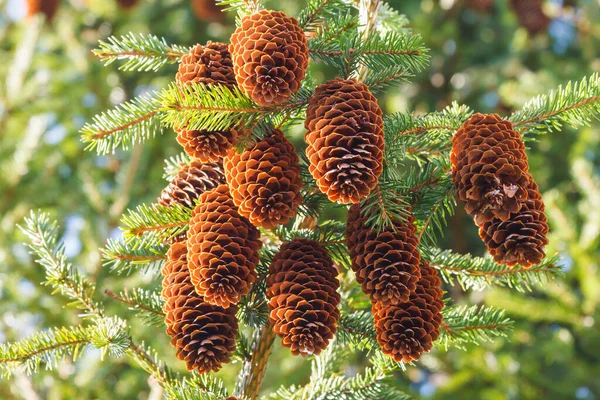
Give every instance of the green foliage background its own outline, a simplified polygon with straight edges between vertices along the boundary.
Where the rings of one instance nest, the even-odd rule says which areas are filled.
[[[152,33],[170,42],[187,46],[211,40],[226,41],[233,29],[233,15],[222,22],[200,22],[194,18],[188,0],[143,1],[130,12],[121,11],[113,0],[63,1],[53,24],[44,25],[40,19],[23,19],[21,0],[0,1],[0,131],[0,342],[18,340],[46,327],[76,324],[79,317],[46,287],[38,286],[44,275],[20,243],[24,238],[16,227],[31,208],[49,211],[65,229],[61,232],[70,258],[97,281],[96,297],[107,305],[110,312],[128,319],[138,337],[153,345],[168,363],[182,371],[182,363],[175,361],[162,328],[149,328],[136,321],[132,313],[103,294],[104,289],[118,291],[125,286],[157,286],[160,282],[149,275],[117,276],[102,268],[98,250],[109,237],[119,237],[118,219],[125,208],[153,200],[166,183],[162,178],[163,159],[178,154],[179,147],[169,132],[129,151],[101,157],[84,150],[78,131],[92,116],[133,96],[166,86],[174,77],[176,66],[167,66],[159,72],[133,73],[118,71],[116,63],[106,68],[90,53],[99,39],[131,32]],[[558,251],[565,274],[563,281],[534,287],[532,292],[521,293],[502,287],[483,292],[448,288],[458,304],[484,304],[506,309],[517,325],[508,339],[497,339],[480,347],[467,345],[464,350],[438,348],[396,378],[399,386],[417,398],[452,399],[600,399],[600,242],[600,123],[593,127],[548,134],[528,143],[531,168],[543,192],[551,227],[549,254]],[[545,10],[553,19],[547,33],[531,37],[519,26],[506,1],[497,0],[492,13],[475,13],[463,1],[395,0],[389,3],[410,18],[410,28],[421,34],[432,55],[430,67],[409,84],[389,89],[379,100],[386,112],[411,110],[426,112],[441,109],[455,100],[478,111],[506,114],[536,94],[543,93],[569,80],[577,80],[600,69],[600,4],[595,0],[580,0],[577,7],[563,7],[560,0],[545,2]],[[62,361],[56,370],[28,377],[24,373],[0,382],[0,399],[133,399],[160,398],[160,388],[126,359],[101,361],[99,352],[89,351],[75,361]],[[262,390],[267,392],[284,384],[307,382],[311,364],[276,347]],[[470,219],[457,207],[442,245],[462,253],[484,254],[484,248]],[[295,16],[302,7],[303,1],[266,2]],[[231,383],[240,366],[232,364],[218,374]],[[348,374],[363,367],[364,359],[346,360]]]

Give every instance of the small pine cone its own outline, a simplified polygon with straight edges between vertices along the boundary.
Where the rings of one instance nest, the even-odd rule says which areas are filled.
[[[242,18],[241,23],[231,37],[231,44],[229,48],[232,55],[235,73],[239,87],[250,95],[255,102],[264,106],[280,104],[289,99],[291,95],[299,90],[308,66],[308,47],[304,32],[298,25],[298,21],[294,18],[286,16],[282,11],[262,10],[254,14]]]
[[[226,176],[234,202],[238,207],[238,212],[243,216],[249,219],[252,224],[268,229],[288,223],[295,215],[302,200],[300,192],[302,184],[300,173],[299,159],[292,144],[286,139],[281,131],[273,130],[271,134],[241,153],[237,153],[236,149],[231,149],[228,156],[224,158],[224,167]]]
[[[530,177],[531,181],[528,190],[528,198],[524,201],[520,211],[511,215],[509,219],[504,221],[497,219],[484,223],[480,228],[479,233],[490,253],[497,263],[512,266],[518,264],[526,268],[540,263],[545,256],[544,248],[548,243],[546,236],[548,232],[547,218],[544,212],[544,204],[537,185]]]
[[[431,350],[433,342],[439,337],[442,318],[441,311],[444,305],[442,298],[441,281],[436,270],[427,263],[423,263],[421,267],[421,277],[418,282],[416,290],[410,297],[408,301],[396,305],[386,306],[379,303],[373,303],[372,310],[374,318],[377,340],[381,347],[384,354],[390,355],[396,361],[412,362],[419,359],[423,353]]]
[[[397,222],[393,228],[388,228],[380,232],[367,227],[365,218],[361,215],[359,205],[355,204],[349,210],[346,232],[347,242],[352,263],[352,268],[356,275],[356,279],[361,285],[363,292],[368,295],[373,303],[377,302],[383,305],[394,305],[408,300],[410,295],[415,291],[420,275],[420,269],[421,257],[418,248],[418,240],[413,216],[409,215],[404,223]]]
[[[176,357],[186,362],[187,370],[197,369],[199,373],[219,370],[223,364],[229,362],[232,354],[236,347],[236,336],[238,328],[238,323],[236,317],[236,306],[226,309],[206,303],[195,291],[191,282],[187,259],[187,250],[185,242],[177,242],[172,245],[168,253],[168,259],[163,268],[162,297],[165,302],[163,307],[167,332],[171,339],[171,344],[176,350]]]
[[[356,203],[368,195],[375,186],[382,171],[384,142],[382,112],[375,98],[364,84],[356,81],[337,78],[317,87],[315,93],[310,100],[305,121],[307,149],[306,154],[310,162],[309,171],[315,179],[320,189],[333,202]]]
[[[452,150],[451,154],[453,181],[458,199],[464,202],[467,213],[473,215],[478,225],[495,217],[505,221],[513,213],[519,211],[522,203],[527,197],[527,187],[530,181],[528,162],[524,144],[519,133],[514,130],[511,122],[501,119],[497,114],[485,115],[477,113],[465,122],[452,139]]]
[[[195,16],[199,21],[208,22],[221,21],[225,17],[220,7],[216,4],[215,0],[191,0],[191,7],[193,12]]]
[[[544,32],[550,23],[550,18],[544,13],[542,5],[543,5],[543,0],[512,0],[510,1],[513,11],[514,11],[521,26],[522,26],[532,35],[538,34]]]
[[[267,280],[267,296],[269,300],[270,320],[273,325],[273,331],[281,337],[283,346],[290,348],[294,355],[303,355],[318,354],[326,347],[336,331],[339,318],[339,311],[337,307],[340,301],[340,296],[336,291],[339,287],[336,268],[323,247],[317,242],[305,239],[296,239],[283,245],[273,259]]]
[[[139,0],[117,0],[117,2],[122,9],[126,9],[127,10],[131,9],[137,5],[138,1]]]
[[[485,13],[490,11],[492,8],[494,4],[494,0],[467,0],[466,4],[470,8],[476,11]]]
[[[182,57],[176,76],[176,81],[181,84],[201,83],[209,85],[212,84],[223,84],[231,88],[236,84],[232,60],[228,48],[227,44],[213,42],[209,41],[206,45],[197,44],[190,52]]]
[[[197,293],[210,303],[226,308],[233,304],[237,304],[245,294],[249,292],[257,276],[255,268],[259,260],[258,251],[262,244],[259,239],[260,233],[247,219],[239,215],[229,193],[228,185],[221,185],[216,188],[201,195],[198,204],[192,213],[188,235],[188,256],[191,279],[196,289]]]
[[[199,160],[203,162],[215,162],[224,157],[237,142],[238,136],[238,132],[234,129],[219,131],[195,130],[190,130],[186,128],[175,128],[178,143],[182,146],[187,154],[191,157]]]
[[[203,163],[193,159],[190,164],[183,167],[163,191],[157,201],[160,205],[169,206],[172,204],[179,204],[188,207],[193,207],[198,197],[206,191],[211,190],[226,182],[221,163]]]
[[[45,15],[47,21],[51,21],[56,13],[58,9],[59,5],[59,0],[27,0],[27,15],[32,16],[36,14],[41,13]]]

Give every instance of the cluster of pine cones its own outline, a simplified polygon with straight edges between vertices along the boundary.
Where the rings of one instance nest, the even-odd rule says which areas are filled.
[[[262,244],[258,228],[269,229],[290,222],[295,216],[302,201],[299,156],[281,131],[274,128],[261,139],[239,151],[234,147],[246,132],[240,127],[219,131],[195,130],[182,126],[176,128],[177,140],[192,160],[161,193],[157,202],[165,206],[179,204],[193,209],[188,231],[172,244],[162,272],[167,330],[178,357],[200,373],[217,370],[229,360],[235,348],[238,325],[236,318],[237,305],[259,279],[266,279],[269,319],[273,330],[294,355],[319,354],[335,335],[340,316],[338,271],[322,244],[312,240],[298,238],[282,244],[272,261],[267,277],[258,277],[256,269]],[[435,269],[420,257],[414,219],[410,216],[384,232],[370,230],[359,204],[375,187],[382,171],[384,142],[382,112],[367,85],[355,80],[335,79],[318,86],[309,103],[305,125],[309,169],[320,189],[331,201],[352,205],[349,214],[347,239],[357,280],[372,301],[377,339],[384,352],[398,361],[414,361],[430,349],[439,335],[443,308],[441,282]],[[178,85],[197,83],[241,88],[259,105],[272,106],[285,103],[299,90],[307,69],[309,56],[306,38],[297,21],[278,11],[263,10],[242,19],[229,44],[209,42],[195,47],[182,58],[176,77]]]

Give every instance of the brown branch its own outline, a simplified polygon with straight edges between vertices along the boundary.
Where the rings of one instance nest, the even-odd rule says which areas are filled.
[[[250,360],[245,360],[241,370],[242,377],[239,383],[240,389],[244,397],[250,400],[256,400],[258,396],[260,389],[267,367],[269,357],[273,347],[275,336],[272,325],[267,323],[262,329],[258,335],[253,345]]]
[[[140,228],[134,229],[129,230],[130,233],[136,236],[139,236],[146,232],[167,229],[184,226],[189,223],[187,222],[189,221],[179,221],[181,222],[176,222],[168,224],[162,225],[149,226]]]
[[[92,136],[92,140],[98,140],[115,133],[126,129],[132,126],[150,118],[157,114],[162,109],[156,109],[144,115],[134,119],[124,124],[109,130],[104,130],[100,129]]]
[[[586,99],[574,104],[565,106],[560,109],[551,111],[551,112],[537,116],[528,120],[518,122],[514,124],[515,127],[524,125],[528,125],[559,114],[564,112],[583,107],[590,104],[600,100],[600,95],[594,97]],[[524,132],[525,128],[519,132],[522,133]]]
[[[154,256],[140,256],[128,254],[118,254],[113,257],[119,260],[130,261],[153,261],[166,260],[167,258],[166,256],[162,256],[158,255]]]
[[[125,298],[115,293],[108,289],[106,289],[105,294],[123,303],[136,308],[152,313],[161,317],[165,317],[165,314],[161,312],[137,303],[131,300]]]
[[[153,375],[161,384],[163,387],[167,380],[168,380],[167,375],[163,367],[157,364],[149,354],[132,340],[130,342],[130,348],[136,356],[144,362],[151,366],[151,367],[159,376]]]
[[[421,134],[428,131],[435,130],[456,130],[457,128],[450,126],[433,126],[431,127],[419,127],[411,128],[411,129],[399,132],[397,135],[407,135],[415,133],[417,134]]]
[[[456,272],[464,273],[473,276],[497,276],[515,274],[527,272],[532,272],[549,271],[556,266],[553,263],[548,265],[537,269],[526,268],[522,267],[518,268],[512,268],[495,271],[479,271],[471,270],[455,267],[445,265],[443,266],[439,266],[437,267]]]
[[[451,327],[444,319],[442,322],[442,326],[447,333],[447,334],[451,336],[455,336],[455,332],[460,331],[486,330],[487,329],[509,328],[509,325],[505,324],[490,324],[478,325],[459,327]]]
[[[89,342],[89,339],[78,339],[80,340],[75,340],[67,342],[54,344],[40,348],[33,352],[22,356],[12,358],[0,359],[0,363],[4,363],[21,362],[31,358],[39,354],[59,348],[64,347],[77,345]]]
[[[311,23],[312,23],[317,14],[331,1],[329,0],[324,0],[320,5],[320,6],[313,11],[307,18],[306,21],[301,27],[304,28],[310,24]]]
[[[122,52],[113,52],[115,53],[107,52],[94,52],[94,54],[100,58],[117,57],[131,56],[138,57],[156,57],[154,58],[167,57],[173,59],[177,59],[181,58],[184,54],[183,53],[169,52],[159,54],[153,53],[147,53],[139,51],[124,51]]]

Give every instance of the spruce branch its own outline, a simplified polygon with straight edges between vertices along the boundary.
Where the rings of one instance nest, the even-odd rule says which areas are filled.
[[[343,3],[338,0],[309,0],[305,7],[303,8],[298,17],[298,25],[306,32],[312,32],[319,29],[321,26],[329,20],[337,18],[344,7]]]
[[[174,373],[164,365],[157,353],[151,348],[143,343],[139,345],[131,339],[126,353],[133,358],[142,368],[156,379],[164,388],[168,388],[176,382],[176,377]]]
[[[128,210],[127,214],[122,217],[121,222],[123,226],[125,241],[134,247],[132,249],[138,249],[162,246],[171,239],[187,230],[189,221],[191,217],[191,209],[178,204],[169,206],[164,206],[156,204],[149,205],[143,204],[137,207],[133,210]]]
[[[395,191],[396,182],[390,182],[380,181],[379,183],[366,198],[361,201],[361,212],[362,216],[367,218],[365,222],[367,226],[378,231],[382,231],[386,229],[394,229],[394,224],[404,222],[409,213],[410,205],[406,200]]]
[[[445,308],[442,312],[444,316],[439,342],[447,348],[451,343],[462,349],[466,343],[473,343],[477,344],[482,341],[491,341],[495,337],[505,337],[512,328],[514,323],[505,315],[504,310],[499,310],[491,307],[477,306],[456,306],[449,308]]]
[[[201,375],[195,374],[190,377],[186,377],[171,382],[165,386],[165,394],[167,398],[178,400],[222,400],[228,396],[224,382],[212,374],[203,374]]]
[[[141,288],[135,288],[133,289],[124,289],[121,293],[117,294],[108,289],[105,290],[105,294],[127,305],[132,310],[137,311],[137,315],[141,317],[146,325],[161,326],[164,324],[164,319],[165,315],[162,310],[163,300],[160,294],[156,292]]]
[[[600,119],[600,74],[595,73],[576,83],[569,82],[565,87],[561,86],[545,95],[540,95],[527,102],[522,108],[511,115],[509,119],[523,135],[540,134],[560,129],[564,124],[574,127],[589,126],[593,119]]]
[[[223,11],[233,11],[237,12],[239,17],[252,14],[257,12],[263,8],[261,0],[216,0],[216,5],[223,7]]]
[[[105,247],[101,251],[104,266],[109,267],[111,271],[117,271],[117,273],[124,273],[128,275],[135,271],[141,271],[142,273],[155,272],[159,271],[167,258],[166,254],[168,250],[168,245],[161,243],[156,245],[148,244],[141,246],[132,241],[113,240],[109,238]]]
[[[190,164],[191,158],[184,152],[182,152],[177,155],[169,158],[165,160],[165,162],[163,178],[169,182],[173,180],[181,170],[185,166]]]
[[[103,61],[104,65],[108,65],[118,60],[126,60],[126,62],[118,68],[126,71],[156,71],[165,65],[177,63],[181,57],[189,52],[191,48],[175,45],[169,45],[164,38],[160,38],[153,35],[136,34],[130,33],[119,37],[113,36],[109,37],[106,41],[99,41],[99,48],[93,50],[93,53]]]

